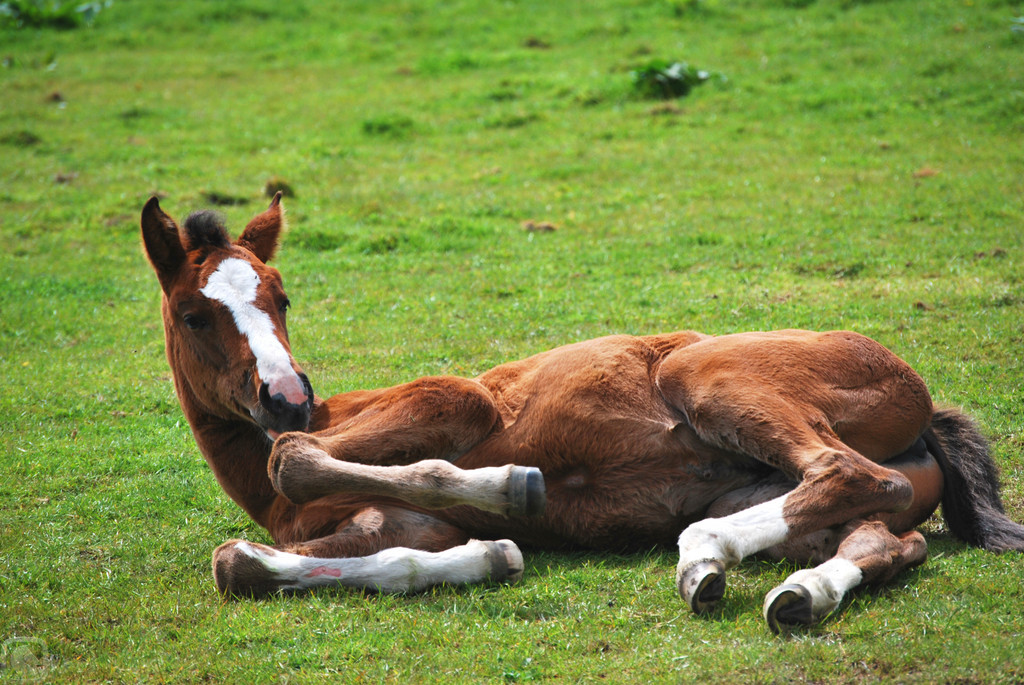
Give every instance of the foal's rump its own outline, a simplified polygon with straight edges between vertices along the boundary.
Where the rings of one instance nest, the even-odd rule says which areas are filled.
[[[930,424],[932,403],[924,382],[907,364],[876,341],[848,331],[815,332],[799,330],[743,333],[706,339],[670,353],[659,366],[656,381],[667,402],[680,410],[702,439],[709,444],[748,455],[776,467],[797,480],[828,451],[851,451],[879,464],[909,448]]]

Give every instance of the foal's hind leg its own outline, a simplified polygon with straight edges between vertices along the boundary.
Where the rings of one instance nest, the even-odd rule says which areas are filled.
[[[783,544],[790,540],[880,512],[896,512],[905,510],[913,503],[914,489],[909,479],[899,472],[876,464],[850,450],[819,443],[824,453],[803,471],[803,478],[792,491],[725,517],[701,520],[689,526],[679,537],[680,560],[677,569],[677,586],[681,595],[697,613],[709,610],[724,592],[724,573],[748,555]]]
[[[823,619],[837,608],[847,592],[862,584],[885,583],[902,570],[918,565],[926,559],[927,549],[924,537],[918,531],[909,531],[898,536],[893,534],[883,522],[857,520],[847,524],[840,535],[842,540],[835,557],[813,568],[797,571],[766,596],[763,612],[766,621],[773,632],[778,633],[795,626],[813,624]]]
[[[707,340],[677,351],[665,359],[658,375],[658,385],[668,402],[683,412],[699,438],[714,446],[743,453],[777,468],[798,484],[792,491],[720,519],[706,519],[689,526],[679,537],[678,591],[696,612],[712,608],[725,589],[724,572],[746,556],[810,533],[883,512],[902,512],[914,503],[914,486],[901,472],[877,464],[909,448],[929,424],[932,404],[923,383],[908,366],[879,345],[854,334],[815,335],[798,331]]]
[[[767,595],[764,605],[764,616],[773,632],[780,632],[792,626],[816,623],[834,611],[848,591],[862,584],[886,582],[902,570],[923,562],[927,552],[923,536],[912,529],[929,517],[941,499],[942,479],[937,463],[920,441],[909,450],[885,464],[906,476],[914,484],[914,502],[905,512],[878,515],[870,520],[857,519],[840,528],[827,528],[798,537],[791,537],[783,543],[763,550],[762,554],[773,559],[818,564],[813,568],[798,571]],[[712,504],[708,512],[709,517],[720,518],[735,514],[754,505],[788,494],[797,484],[780,476],[727,494]],[[724,590],[724,577],[718,577],[718,590]]]

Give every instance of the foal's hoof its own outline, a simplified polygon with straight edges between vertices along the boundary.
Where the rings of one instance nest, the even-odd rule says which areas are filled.
[[[703,614],[711,612],[724,594],[726,586],[725,568],[721,562],[714,560],[706,560],[697,562],[677,571],[677,589],[680,595],[687,603],[695,614]]]
[[[803,585],[789,583],[777,587],[767,594],[763,611],[765,620],[773,633],[777,634],[787,632],[796,627],[809,625],[815,622],[813,614],[812,598],[810,593]]]
[[[517,582],[523,577],[524,563],[522,555],[517,545],[513,541],[507,540],[489,541],[484,542],[487,548],[487,555],[491,565],[489,576],[490,580],[500,582],[513,583]]]
[[[325,480],[322,476],[324,470],[333,465],[334,460],[324,451],[315,446],[312,436],[302,433],[294,432],[283,434],[275,443],[268,461],[268,475],[275,490],[295,504],[305,504],[329,493],[324,487]]]
[[[267,596],[279,590],[273,574],[260,560],[260,551],[265,555],[273,555],[274,549],[259,544],[241,540],[232,540],[219,546],[212,554],[212,569],[215,582],[219,592],[227,598],[245,597],[252,598]]]
[[[509,515],[534,516],[539,516],[544,513],[546,505],[546,491],[544,479],[540,470],[534,467],[513,466],[510,472],[508,485]]]

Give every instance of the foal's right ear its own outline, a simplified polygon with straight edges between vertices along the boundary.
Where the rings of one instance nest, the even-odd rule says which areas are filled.
[[[186,258],[186,253],[181,241],[178,227],[172,218],[162,211],[157,199],[154,195],[144,206],[141,217],[141,228],[145,250],[164,291],[168,291],[171,282],[180,269]]]

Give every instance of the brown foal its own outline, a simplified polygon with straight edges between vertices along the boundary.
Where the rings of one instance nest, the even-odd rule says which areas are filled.
[[[1024,528],[1003,515],[993,460],[973,423],[957,410],[935,410],[922,378],[886,348],[856,333],[789,330],[713,337],[694,332],[608,337],[574,343],[493,368],[475,378],[427,377],[389,388],[318,397],[291,352],[286,325],[288,302],[279,272],[270,265],[285,221],[279,196],[232,241],[216,213],[198,211],[179,227],[151,198],[140,219],[145,250],[160,282],[167,354],[180,403],[201,451],[227,494],[273,537],[275,547],[233,539],[213,552],[215,584],[226,595],[255,595],[332,584],[402,592],[437,584],[519,579],[524,567],[518,545],[622,549],[672,543],[679,547],[677,591],[696,613],[708,612],[723,595],[727,570],[756,552],[809,565],[766,596],[763,615],[773,631],[818,621],[837,608],[846,592],[861,584],[882,582],[926,558],[925,539],[915,529],[942,504],[950,528],[968,543],[994,550],[1024,550]]]

